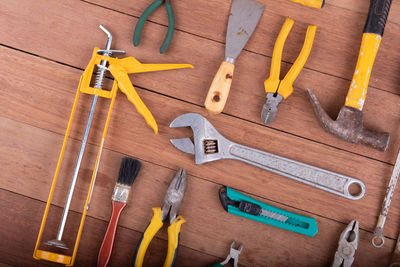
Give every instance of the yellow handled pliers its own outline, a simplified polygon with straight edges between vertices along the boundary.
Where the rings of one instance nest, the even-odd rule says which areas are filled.
[[[173,266],[177,257],[180,234],[181,225],[187,221],[181,216],[177,216],[187,185],[187,175],[185,169],[182,168],[177,171],[167,190],[162,209],[159,207],[153,208],[153,216],[150,223],[147,227],[136,249],[134,260],[134,267],[142,267],[147,248],[155,235],[163,225],[169,214],[168,241],[168,249],[166,258],[163,267],[169,267]]]
[[[279,34],[274,47],[271,65],[270,76],[264,83],[265,90],[267,94],[267,100],[263,107],[261,115],[262,120],[266,125],[274,120],[278,111],[278,106],[282,100],[290,96],[293,91],[293,83],[299,74],[308,58],[312,47],[317,26],[313,25],[308,26],[304,43],[301,52],[283,80],[280,80],[280,69],[283,47],[287,37],[294,23],[293,19],[287,18]]]

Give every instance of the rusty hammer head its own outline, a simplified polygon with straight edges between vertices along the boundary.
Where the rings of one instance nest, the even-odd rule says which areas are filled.
[[[385,151],[388,145],[390,137],[388,132],[381,132],[381,133],[368,130],[363,127],[363,112],[355,108],[347,106],[342,107],[336,120],[332,120],[322,107],[317,98],[308,87],[307,91],[309,95],[315,114],[319,121],[326,130],[338,137],[348,142],[355,143],[359,141],[381,151]]]

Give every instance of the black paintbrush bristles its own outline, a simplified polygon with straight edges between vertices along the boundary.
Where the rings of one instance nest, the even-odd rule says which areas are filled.
[[[127,157],[125,157],[124,159],[123,157],[121,164],[118,179],[118,183],[130,186],[132,185],[136,177],[137,176],[141,166],[141,164],[138,160]]]

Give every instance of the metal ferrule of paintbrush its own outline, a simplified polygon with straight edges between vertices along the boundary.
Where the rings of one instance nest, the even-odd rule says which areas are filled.
[[[131,185],[127,185],[119,183],[116,183],[113,194],[112,199],[114,201],[119,202],[126,203],[131,189]]]

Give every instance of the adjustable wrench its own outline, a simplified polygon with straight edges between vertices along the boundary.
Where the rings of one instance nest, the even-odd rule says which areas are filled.
[[[349,199],[357,200],[363,197],[365,193],[365,186],[363,182],[359,180],[289,159],[266,152],[238,144],[231,141],[222,136],[213,126],[208,120],[199,114],[193,113],[187,113],[178,117],[170,123],[170,128],[191,127],[193,134],[194,144],[190,138],[171,139],[170,141],[175,147],[183,152],[195,155],[195,163],[199,165],[204,163],[222,159],[233,159],[241,161],[286,177],[312,186]],[[361,190],[356,195],[352,195],[349,191],[350,184],[357,184]]]

